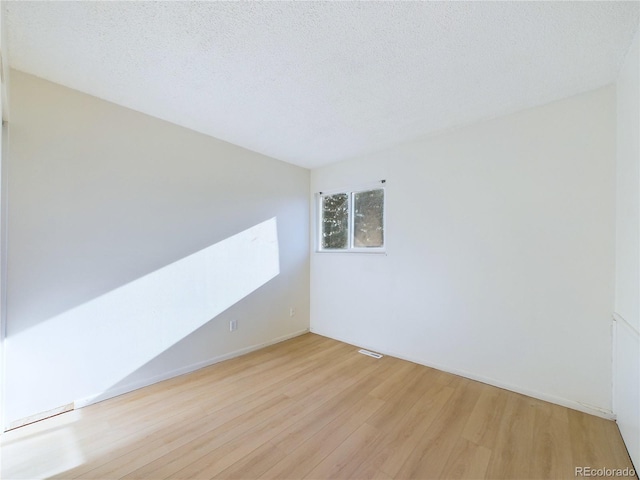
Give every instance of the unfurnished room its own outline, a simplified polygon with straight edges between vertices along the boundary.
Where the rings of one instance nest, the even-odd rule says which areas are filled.
[[[5,479],[505,479],[638,478],[640,463],[640,1],[341,1],[0,1],[0,161],[0,478]]]

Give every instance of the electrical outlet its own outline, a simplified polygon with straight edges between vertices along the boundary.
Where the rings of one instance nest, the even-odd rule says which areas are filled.
[[[289,312],[290,316],[291,317],[295,316],[296,313],[295,308],[291,307]]]
[[[230,332],[232,332],[236,331],[238,327],[237,320],[234,319],[229,321],[229,328]]]

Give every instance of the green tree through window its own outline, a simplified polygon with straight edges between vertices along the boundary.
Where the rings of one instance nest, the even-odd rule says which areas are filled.
[[[319,249],[327,251],[345,251],[382,250],[384,246],[384,196],[385,192],[384,188],[375,188],[375,189],[327,194],[319,194],[320,228]]]
[[[348,201],[349,195],[342,193],[323,197],[322,208],[323,215],[322,218],[322,249],[346,249],[348,246],[348,217],[349,205]]]

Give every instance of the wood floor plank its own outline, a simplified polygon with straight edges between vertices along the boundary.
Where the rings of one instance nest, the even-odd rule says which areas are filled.
[[[467,415],[474,407],[479,397],[481,389],[481,384],[470,380],[465,380],[460,382],[449,402],[430,426],[415,447],[394,478],[440,478],[449,456],[462,432],[467,420]]]
[[[489,448],[495,444],[500,425],[500,420],[501,416],[504,411],[506,401],[508,396],[508,392],[488,385],[484,385],[477,403],[470,415],[463,431],[462,436],[468,440],[482,446]]]
[[[206,422],[210,430],[227,420],[234,417],[234,413],[240,414],[257,405],[276,396],[282,396],[281,392],[276,391],[268,386],[261,391],[257,385],[256,388],[260,396],[243,401],[230,402],[218,397],[214,394],[205,399],[201,399],[200,403],[206,412],[216,412],[213,421]],[[155,449],[141,456],[137,450],[142,447],[134,448],[130,445],[123,446],[120,455],[123,455],[118,462],[122,465],[117,471],[122,473],[132,465],[126,457],[135,457],[133,464],[141,464],[143,458],[150,458],[157,456],[166,451],[168,446],[180,442],[180,438],[173,442],[168,443],[167,439],[172,437],[171,432],[160,436],[161,448]],[[92,478],[98,478],[102,475],[112,472],[98,468],[94,468],[96,461],[74,472],[74,476],[89,475],[88,471],[92,470]],[[101,458],[103,463],[113,463],[113,459],[118,456],[118,451],[103,440],[100,445],[111,452],[108,457]],[[189,403],[179,403],[183,408],[174,410],[180,413]],[[194,422],[201,424],[201,414],[195,417]],[[214,407],[205,407],[212,402],[216,403]],[[237,396],[235,400],[244,400],[243,396]],[[145,431],[138,429],[136,433],[141,434]],[[177,401],[183,398],[178,396]],[[141,420],[135,423],[140,424]]]
[[[271,442],[266,442],[248,455],[228,467],[214,477],[218,479],[254,479],[259,477],[280,461],[287,456],[284,452]]]
[[[353,473],[353,478],[363,480],[392,480],[392,477],[387,474],[383,471],[376,467],[372,465],[372,462],[368,461],[364,461]]]
[[[538,402],[536,407],[533,436],[533,449],[530,459],[529,473],[533,478],[557,479],[559,480],[573,477],[575,473],[572,457],[571,442],[567,409],[562,407],[543,402]]]
[[[395,374],[384,379],[380,383],[371,393],[375,397],[385,400],[396,393],[398,389],[403,387],[405,385],[405,381],[411,374],[415,372],[418,367],[417,365],[407,362],[401,362],[395,372]]]
[[[310,479],[349,479],[357,468],[365,461],[369,447],[381,434],[379,430],[371,426],[367,423],[363,423],[303,478]]]
[[[269,479],[292,478],[303,478],[338,447],[345,440],[363,424],[374,413],[385,403],[381,400],[366,394],[353,404],[351,408],[325,426],[321,430],[290,453],[283,459],[258,478]]]
[[[231,420],[218,427],[201,434],[194,438],[189,436],[190,441],[123,477],[124,478],[168,478],[204,457],[210,452],[237,438],[261,424],[278,412],[291,406],[290,400],[284,395],[279,395],[269,401],[265,402],[246,414]]]
[[[455,390],[448,386],[437,384],[431,387],[420,400],[407,413],[387,435],[387,441],[381,444],[370,462],[378,469],[390,476],[396,476],[415,448],[418,441],[422,438],[448,402]]]
[[[99,460],[87,463],[83,468],[74,470],[73,475],[67,474],[66,478],[90,478],[121,477],[146,467],[151,463],[169,455],[175,450],[186,445],[192,438],[198,438],[211,433],[221,427],[229,428],[233,426],[232,421],[241,419],[257,409],[265,407],[270,402],[284,398],[279,392],[273,393],[256,398],[251,401],[231,405],[213,415],[198,415],[186,422],[178,424],[169,424],[159,429],[151,435],[144,436],[142,441],[130,443],[119,449],[112,449],[107,456],[101,456]]]
[[[529,397],[513,394],[508,397],[500,423],[500,427],[487,473],[489,478],[510,480],[531,478],[530,468],[531,464],[530,460],[534,445],[534,431],[535,411]]]
[[[388,431],[398,422],[399,412],[408,412],[433,384],[432,380],[434,376],[431,369],[426,368],[422,368],[416,365],[416,369],[412,371],[410,375],[406,377],[403,385],[398,386],[397,390],[386,400],[385,405],[366,422],[370,425],[382,431]]]
[[[363,398],[368,396],[369,392],[379,383],[379,378],[385,376],[391,366],[387,361],[379,364],[373,364],[366,370],[362,370],[348,378],[348,383],[343,390],[317,409],[281,433],[272,440],[283,452],[290,453],[339,416],[348,411]]]
[[[289,399],[291,405],[283,409],[264,422],[237,438],[214,450],[209,451],[207,455],[177,472],[171,477],[188,478],[212,478],[236,462],[241,460],[247,455],[251,454],[263,444],[271,441],[279,434],[314,411],[328,400],[327,395],[334,395],[330,390],[326,392],[319,390],[314,394],[306,396],[301,400],[296,401]]]
[[[618,448],[620,434],[615,424],[604,419],[583,415],[579,412],[569,410],[568,412],[573,464],[577,467],[604,468],[633,468],[627,453]],[[602,439],[608,439],[604,443]]]
[[[616,423],[388,356],[377,360],[357,353],[357,347],[312,334],[308,334],[72,412],[6,432],[0,439],[0,477],[4,480],[53,478],[60,479],[159,479],[163,478],[278,479],[426,479],[435,478],[522,479],[573,478],[577,466],[614,469],[632,467]]]
[[[488,448],[481,446],[469,441],[463,437],[460,437],[451,452],[442,472],[441,478],[452,479],[463,479],[486,478],[486,474],[492,451]]]

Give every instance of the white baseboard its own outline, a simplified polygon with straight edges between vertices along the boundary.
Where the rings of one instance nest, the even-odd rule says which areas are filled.
[[[371,345],[357,344],[354,347],[374,350],[385,355],[393,357],[446,372],[517,393],[582,412],[610,420],[615,420],[615,415],[612,411],[602,409],[597,407],[531,390],[483,376],[468,372],[463,370],[455,369],[445,366],[426,362],[409,357]],[[334,339],[349,344],[354,345],[351,341],[333,336],[329,336],[311,329],[312,333]]]
[[[69,404],[58,407],[48,411],[42,412],[11,422],[7,427],[5,431],[11,430],[52,417],[60,414],[65,413],[74,409],[74,403],[69,403]]]
[[[74,401],[75,408],[81,408],[114,397],[182,375],[187,374],[205,367],[246,354],[266,347],[281,342],[291,339],[309,332],[309,329],[305,329],[258,344],[249,346],[229,353],[211,358],[204,361],[193,364],[169,371],[159,375],[123,386],[102,393],[91,395]]]

